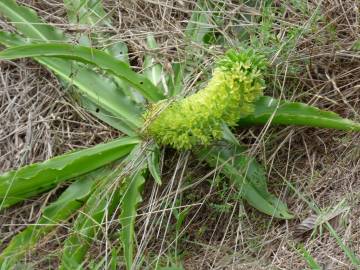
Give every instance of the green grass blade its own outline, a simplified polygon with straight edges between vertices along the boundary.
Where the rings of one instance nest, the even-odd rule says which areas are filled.
[[[333,112],[321,110],[315,107],[296,102],[280,101],[270,97],[264,96],[257,101],[255,105],[255,112],[247,117],[240,119],[238,124],[241,126],[245,126],[265,124],[271,121],[271,124],[282,125],[293,125],[335,129],[351,131],[360,131],[360,123],[345,119]]]
[[[201,50],[201,46],[205,45],[205,38],[214,28],[214,26],[211,21],[212,21],[214,13],[212,8],[210,8],[210,2],[202,0],[198,0],[187,25],[184,34],[185,34],[185,38],[188,42],[185,51],[190,53],[186,57],[185,61],[181,63],[172,63],[172,71],[167,81],[168,89],[168,96],[171,97],[179,94],[183,89],[183,83],[184,79],[192,68],[191,67],[188,71],[187,64],[190,63],[194,64],[194,54],[202,55]]]
[[[60,196],[57,200],[46,207],[42,212],[41,216],[34,225],[30,225],[24,230],[12,238],[10,242],[0,255],[0,266],[6,261],[7,265],[13,267],[24,254],[36,246],[41,240],[44,237],[59,226],[63,222],[70,218],[86,201],[91,194],[94,182],[106,176],[112,170],[108,167],[105,167],[83,176],[78,180],[72,183]]]
[[[122,227],[120,234],[120,239],[122,242],[124,250],[124,255],[127,269],[130,270],[132,269],[133,262],[134,240],[134,231],[137,207],[139,203],[142,199],[140,192],[145,180],[141,173],[137,173],[134,177],[132,177],[131,181],[122,201],[122,211],[120,217],[120,223]]]
[[[267,186],[267,181],[265,172],[261,165],[257,163],[255,159],[249,157],[244,154],[244,148],[224,143],[220,143],[219,145],[201,151],[197,154],[210,165],[214,167],[221,166],[221,171],[241,193],[243,197],[251,206],[268,215],[283,219],[289,219],[293,217],[289,212],[286,205],[268,191]]]
[[[344,242],[342,238],[338,235],[336,231],[331,225],[329,222],[326,222],[326,226],[330,233],[336,240],[336,241],[345,254],[348,258],[352,264],[352,265],[357,267],[357,270],[359,266],[360,268],[360,260],[359,253],[356,253],[347,246]]]
[[[355,252],[345,244],[342,238],[338,234],[336,231],[326,219],[325,221],[325,225],[327,229],[328,229],[331,236],[335,238],[336,241],[345,254],[353,265],[358,267],[354,269],[357,269],[360,265],[360,257],[358,256],[358,252]],[[287,184],[302,201],[306,203],[308,207],[314,211],[318,216],[322,215],[321,209],[317,206],[315,202],[305,196],[296,188],[294,186],[292,183],[287,181]],[[344,200],[340,202],[339,202],[336,207],[343,207]]]
[[[78,176],[91,171],[123,157],[128,154],[139,141],[137,138],[121,138],[107,143],[97,145],[97,146],[83,150],[71,152],[54,158],[41,163],[37,163],[23,167],[17,170],[10,171],[0,176],[0,209],[14,204],[25,199],[36,195],[51,188],[55,185],[64,181]]]
[[[60,30],[48,25],[41,20],[40,20],[35,11],[29,8],[24,6],[20,6],[13,0],[0,0],[0,14],[2,14],[8,18],[9,22],[13,24],[17,29],[34,42],[49,42],[62,41],[67,40],[63,34]]]
[[[102,51],[88,47],[65,44],[56,44],[35,44],[12,47],[1,52],[0,55],[0,59],[14,59],[28,57],[61,57],[79,61],[96,65],[103,70],[105,70],[117,76],[128,83],[151,101],[155,102],[164,98],[164,96],[158,88],[152,84],[150,80],[131,70],[131,68],[125,63]]]
[[[126,96],[122,94],[119,88],[109,79],[98,74],[92,70],[85,67],[81,67],[71,61],[55,58],[45,57],[36,57],[35,59],[40,63],[53,71],[67,84],[76,86],[80,95],[79,99],[82,105],[94,115],[108,124],[130,136],[134,135],[136,130],[140,128],[142,124],[141,115],[141,109]],[[24,39],[17,35],[0,31],[0,43],[9,46],[18,46],[25,43],[29,40]]]
[[[100,261],[98,260],[94,260],[90,261],[89,266],[88,264],[88,269],[95,270],[104,270],[102,269],[111,270],[118,270],[117,266],[119,261],[120,261],[118,257],[117,250],[114,248],[112,248],[111,253],[111,257],[109,262],[108,259],[105,255]]]
[[[310,268],[311,269],[317,270],[321,270],[322,268],[305,248],[303,245],[300,245],[298,250],[297,248],[297,250],[302,256],[305,260]]]

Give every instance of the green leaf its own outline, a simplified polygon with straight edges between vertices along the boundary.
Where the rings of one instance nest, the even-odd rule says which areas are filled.
[[[114,42],[106,31],[101,31],[100,28],[113,28],[111,18],[104,8],[101,0],[64,0],[64,6],[67,8],[68,22],[77,25],[81,28],[84,28],[92,30],[89,34],[80,33],[79,40],[80,44],[90,46],[91,44],[102,45],[107,44],[105,47],[106,47],[105,51],[116,58],[129,64],[128,55],[127,57],[128,50],[126,44],[123,42],[118,40]],[[111,44],[108,44],[108,40],[111,40]],[[96,31],[98,28],[100,31]]]
[[[34,59],[53,71],[67,84],[77,86],[81,105],[85,107],[91,113],[108,124],[130,136],[135,135],[137,129],[141,127],[142,123],[141,116],[141,110],[123,94],[111,80],[85,67],[81,67],[72,61],[55,58],[45,58],[37,57]],[[27,42],[28,40],[24,39],[17,35],[0,31],[0,42],[7,46],[18,46]]]
[[[38,18],[35,11],[29,8],[24,6],[20,6],[13,0],[0,0],[0,14],[2,14],[8,18],[9,22],[13,24],[18,30],[28,37],[34,42],[49,42],[62,41],[67,40],[61,31],[49,25],[48,25]]]
[[[245,200],[252,206],[262,212],[271,216],[283,219],[290,219],[294,216],[290,214],[285,204],[273,195],[268,192],[265,172],[261,165],[257,163],[255,159],[247,156],[244,148],[220,142],[219,145],[206,149],[201,150],[198,154],[200,158],[205,160],[210,165],[217,168],[219,167],[222,174],[224,174],[239,191]]]
[[[87,252],[92,243],[96,240],[98,233],[103,227],[103,223],[108,221],[112,216],[119,205],[125,198],[127,190],[131,184],[130,180],[132,180],[134,175],[140,175],[140,171],[144,170],[144,163],[146,160],[142,154],[142,145],[137,145],[131,152],[119,165],[111,174],[100,182],[88,200],[84,209],[77,218],[74,225],[72,234],[67,239],[64,246],[61,265],[60,269],[72,270],[73,269],[82,269],[85,260],[84,259]]]
[[[0,43],[6,46],[19,46],[25,44],[30,44],[31,42],[29,38],[24,38],[19,35],[13,33],[2,31],[0,31]]]
[[[133,261],[134,239],[134,231],[136,216],[137,208],[138,204],[142,201],[141,193],[141,189],[145,181],[143,177],[140,172],[130,179],[131,181],[122,201],[122,209],[120,217],[120,223],[122,227],[120,234],[120,240],[122,241],[124,249],[124,254],[126,265],[128,270],[132,270]]]
[[[160,151],[159,147],[155,144],[149,149],[149,153],[147,158],[148,166],[149,171],[152,176],[157,184],[161,185],[162,181],[161,181],[160,162]]]
[[[240,119],[238,124],[241,126],[246,126],[264,124],[269,123],[279,125],[293,125],[335,129],[351,131],[360,131],[360,124],[350,120],[342,118],[337,114],[333,112],[321,110],[315,107],[307,105],[302,103],[285,101],[280,101],[271,97],[263,96],[255,104],[255,112],[247,117]]]
[[[171,97],[178,95],[182,90],[183,88],[183,80],[185,68],[185,64],[181,63],[174,63],[173,62],[170,77],[169,75],[167,79],[168,91],[169,91],[168,96]]]
[[[105,38],[106,34],[99,28],[104,27],[111,27],[111,20],[107,15],[102,4],[102,0],[64,0],[64,5],[67,11],[68,22],[77,26],[80,31],[77,33],[76,34],[79,44],[87,46],[91,46],[93,44],[98,44],[98,40]],[[86,30],[87,31],[81,31],[81,30]]]
[[[54,71],[65,83],[67,89],[69,84],[77,86],[81,95],[80,100],[84,94],[86,101],[90,100],[90,102],[82,102],[86,109],[89,109],[91,113],[115,128],[129,135],[134,135],[134,131],[141,126],[141,111],[130,100],[124,99],[124,95],[121,90],[110,80],[96,73],[91,69],[68,60],[66,61],[54,58],[43,58],[37,57],[36,60],[48,68]],[[0,12],[11,21],[15,22],[15,26],[27,39],[8,33],[0,32],[0,42],[7,46],[19,46],[27,43],[42,42],[46,42],[66,40],[60,30],[48,25],[40,19],[32,9],[18,5],[13,1],[2,1],[0,4],[5,6]],[[93,112],[93,106],[85,107],[90,104],[97,104],[97,108]],[[100,113],[96,111],[100,107]],[[131,126],[131,131],[128,130]]]
[[[60,270],[64,270],[83,269],[84,258],[91,245],[96,239],[99,232],[102,228],[104,222],[108,222],[107,217],[111,217],[117,207],[121,197],[120,188],[114,188],[119,174],[119,169],[115,169],[113,173],[110,174],[98,183],[90,197],[87,201],[84,209],[79,214],[75,221],[69,236],[65,242],[61,262]]]
[[[26,57],[61,57],[79,61],[96,65],[103,70],[105,70],[117,76],[131,85],[152,102],[158,101],[164,98],[164,97],[160,90],[155,86],[146,78],[131,70],[127,64],[102,51],[92,48],[67,44],[54,44],[35,44],[13,47],[0,52],[0,59],[14,59]]]
[[[67,220],[77,210],[84,204],[91,193],[95,181],[106,176],[112,170],[108,167],[104,167],[81,177],[67,188],[56,201],[47,206],[42,212],[41,217],[37,220],[35,224],[29,226],[24,230],[12,238],[10,242],[0,255],[0,266],[6,261],[9,266],[13,267],[24,254],[36,246],[41,240],[45,236],[55,229],[63,222]]]
[[[141,141],[137,138],[130,138],[128,137],[115,140],[86,149],[65,154],[51,159],[41,163],[37,163],[23,167],[17,170],[10,171],[0,176],[0,208],[8,207],[18,202],[47,190],[64,181],[78,176],[96,169],[121,158],[128,154],[136,144]]]
[[[239,142],[228,126],[223,121],[222,125],[223,137],[223,139],[231,144],[235,145],[236,146],[240,146]]]
[[[103,5],[101,0],[64,0],[64,5],[67,10],[68,20],[70,23],[88,26],[89,28],[96,27],[111,27],[111,21],[104,9]]]
[[[206,3],[204,0],[200,0],[196,2],[196,7],[192,12],[192,14],[190,19],[185,30],[185,34],[186,38],[187,38],[193,42],[199,44],[203,44],[204,42],[204,37],[215,27],[210,23],[210,19],[212,15],[212,11],[207,8]]]
[[[151,54],[147,54],[145,57],[143,67],[143,73],[153,84],[157,86],[161,82],[162,78],[163,69],[161,65],[160,64],[156,62],[156,60]],[[155,40],[154,36],[149,34],[147,37],[147,45],[150,50],[158,49],[158,46]]]
[[[356,51],[354,52],[359,52],[360,50],[360,39],[358,39],[358,40],[354,42],[351,48],[351,50]]]
[[[81,95],[86,95],[85,99],[91,102],[82,102],[86,109],[89,109],[91,113],[115,128],[129,135],[133,135],[135,130],[141,126],[141,112],[130,100],[124,99],[120,89],[110,80],[96,73],[91,69],[68,60],[66,61],[54,58],[43,58],[37,57],[36,60],[48,68],[54,71],[65,83],[66,88],[70,85],[77,86]],[[4,5],[4,9],[0,8],[0,13],[7,17],[10,21],[15,22],[15,26],[27,39],[5,32],[0,32],[0,42],[7,46],[19,46],[27,43],[40,42],[50,42],[56,40],[66,40],[60,30],[48,25],[41,20],[32,9],[18,5],[13,1],[2,1],[0,5]],[[85,107],[90,104],[96,104],[101,112],[93,111],[93,106]]]
[[[127,46],[124,42],[118,41],[116,41],[116,42],[106,47],[105,51],[117,59],[122,61],[130,65],[128,54],[128,50]],[[127,82],[125,81],[116,76],[112,76],[117,84],[124,94],[137,104],[143,105],[146,101],[143,96],[139,93],[133,90]]]
[[[94,102],[89,98],[85,96],[78,96],[78,101],[79,105],[87,109],[85,110],[93,114],[97,118],[108,124],[112,127],[130,136],[135,136],[138,134],[137,131],[140,127],[137,126],[141,123],[139,120],[140,116],[140,112],[134,112],[134,114],[130,114],[130,112],[123,111],[123,113],[121,117],[115,115],[104,108],[106,106],[100,106],[100,104]],[[125,96],[119,103],[118,105],[128,103]],[[133,121],[131,120],[134,116],[136,117]],[[119,107],[123,109],[125,107],[119,106]],[[133,110],[136,111],[136,108]],[[134,125],[136,122],[136,126]]]
[[[11,0],[9,1],[2,1],[0,5],[4,5],[3,9],[0,8],[0,13],[7,17],[10,22],[13,22],[18,31],[28,38],[24,41],[19,43],[6,46],[18,46],[27,43],[63,41],[67,40],[61,30],[49,25],[36,15],[35,11],[24,6],[20,6],[15,3],[16,2]],[[73,1],[65,0],[64,4],[68,11],[70,22],[76,24],[78,16],[76,16],[77,12],[81,13],[79,18],[82,24],[90,26],[90,27],[96,25],[111,27],[111,20],[107,17],[102,5],[101,1],[95,0],[77,0]],[[106,51],[123,61],[128,62],[126,45],[122,42],[116,42],[108,46]],[[74,63],[71,67],[72,72],[78,69],[88,69],[85,67],[81,67]],[[81,40],[90,45],[90,40],[84,36]],[[65,73],[71,69],[61,71]],[[103,87],[102,89],[106,90],[107,88]],[[93,71],[93,76],[96,76]]]
[[[307,263],[310,268],[315,270],[316,269],[321,270],[322,268],[311,255],[305,248],[303,245],[299,245],[299,249],[296,250],[303,256],[303,257]]]

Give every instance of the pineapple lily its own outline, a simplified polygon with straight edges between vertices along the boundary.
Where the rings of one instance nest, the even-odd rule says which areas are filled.
[[[160,145],[164,145],[168,144],[177,149],[189,149],[196,144],[207,145],[215,139],[222,139],[222,124],[224,123],[231,127],[235,126],[240,118],[248,115],[254,112],[254,103],[262,94],[265,84],[261,73],[264,68],[265,64],[262,58],[250,51],[246,51],[238,53],[234,51],[230,51],[219,62],[213,73],[212,77],[205,88],[190,96],[172,103],[169,105],[165,102],[161,101],[153,105],[149,111],[145,113],[145,119],[150,122],[146,132],[147,135],[154,138]]]
[[[123,42],[103,51],[85,46],[87,42],[77,45],[67,44],[68,37],[58,29],[43,23],[34,11],[11,0],[1,0],[0,13],[15,25],[17,33],[0,32],[0,42],[8,48],[0,52],[0,60],[30,57],[55,73],[64,86],[73,86],[80,105],[109,125],[123,132],[126,136],[87,149],[68,153],[40,163],[34,164],[0,175],[0,210],[47,191],[66,181],[70,184],[57,200],[44,208],[37,223],[45,226],[31,225],[14,237],[0,255],[0,269],[13,269],[15,264],[44,237],[59,225],[77,213],[71,234],[64,243],[60,269],[78,269],[84,266],[84,259],[106,216],[111,216],[120,208],[119,222],[121,226],[120,241],[126,269],[134,268],[134,227],[137,207],[141,199],[141,188],[149,171],[157,183],[161,183],[159,160],[159,147],[168,145],[179,150],[193,150],[196,155],[213,167],[222,164],[221,172],[241,193],[242,197],[251,205],[260,211],[274,217],[285,219],[293,218],[286,206],[267,190],[265,172],[261,165],[245,154],[245,149],[237,141],[231,132],[230,127],[265,124],[302,125],[353,131],[360,131],[360,124],[343,118],[334,113],[320,110],[304,104],[278,100],[263,95],[265,84],[263,77],[265,70],[265,59],[250,50],[231,50],[219,60],[206,87],[194,94],[184,98],[177,95],[183,84],[175,76],[186,72],[186,67],[174,65],[172,74],[163,75],[161,66],[154,64],[150,56],[146,56],[143,74],[136,73],[130,67],[126,58],[116,58],[119,54],[126,55],[126,46]],[[97,12],[86,12],[90,7],[88,2],[64,0],[69,10],[69,21],[75,24],[76,14],[82,13],[81,23],[88,24],[94,22],[108,24],[100,1],[92,8]],[[199,35],[193,35],[194,31],[188,31],[190,39],[199,42]],[[195,11],[189,24],[193,28],[194,20],[200,19]],[[154,39],[149,36],[148,47],[157,47]],[[145,100],[151,104],[146,112]],[[166,87],[160,87],[163,81],[167,82]]]

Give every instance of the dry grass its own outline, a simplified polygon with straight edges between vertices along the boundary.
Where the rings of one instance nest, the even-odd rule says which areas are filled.
[[[164,154],[164,184],[160,187],[147,183],[137,225],[138,253],[136,259],[141,260],[142,255],[146,255],[147,264],[151,270],[160,261],[183,261],[185,269],[305,269],[308,265],[294,247],[301,241],[314,258],[326,269],[354,269],[333,237],[326,232],[311,238],[295,239],[292,235],[297,224],[312,213],[310,206],[289,187],[287,180],[296,188],[297,192],[321,208],[334,206],[345,197],[351,208],[343,226],[337,226],[336,230],[343,240],[355,253],[360,254],[360,134],[349,134],[342,132],[307,128],[278,127],[265,130],[257,128],[248,131],[239,130],[238,136],[245,143],[252,144],[253,153],[268,167],[270,189],[287,202],[296,219],[286,222],[273,219],[261,214],[236,200],[235,191],[225,185],[217,175],[202,164],[198,164],[189,153],[174,154],[170,149]],[[269,86],[267,91],[290,99],[303,101],[335,111],[345,117],[360,120],[360,58],[358,53],[350,51],[351,46],[360,38],[359,15],[359,5],[353,0],[306,1],[306,14],[294,5],[281,1],[274,1],[285,8],[276,15],[272,31],[281,39],[293,28],[303,29],[307,27],[317,7],[324,20],[312,25],[311,31],[305,32],[297,39],[293,49],[271,52],[274,73],[268,76]],[[0,67],[0,171],[43,160],[73,149],[82,148],[118,136],[118,133],[98,121],[76,105],[52,75],[30,60],[12,62],[1,62]],[[128,46],[133,65],[139,67],[147,50],[145,44],[146,35],[150,32],[157,38],[160,48],[156,53],[159,61],[165,64],[180,60],[186,53],[183,31],[194,4],[194,0],[172,1],[148,1],[104,1],[107,10],[115,20],[115,26],[110,29],[87,29],[88,32],[105,31],[111,35],[111,42],[124,39]],[[0,213],[0,250],[13,235],[38,218],[42,206],[57,193],[51,192]],[[233,44],[237,27],[241,25],[253,29],[252,25],[240,13],[258,14],[257,9],[241,6],[235,1],[226,1],[228,6],[224,14],[225,24],[218,30],[224,35],[226,44]],[[35,8],[42,17],[69,32],[76,33],[74,26],[66,23],[64,9],[60,1],[29,1],[22,1]],[[52,238],[43,240],[36,254],[32,254],[27,260],[39,263],[40,259],[59,251],[59,245],[69,231],[60,228]],[[175,227],[176,220],[171,212],[175,209],[189,208],[189,212],[177,238]],[[116,245],[117,237],[105,235],[93,249],[92,255],[99,257],[104,256],[106,240]],[[37,269],[54,269],[57,260],[50,259],[37,265]],[[6,22],[0,20],[0,25],[6,29],[13,29]],[[113,233],[118,226],[115,222],[110,228]],[[293,72],[288,68],[294,66],[298,69]],[[202,62],[212,61],[210,56]]]

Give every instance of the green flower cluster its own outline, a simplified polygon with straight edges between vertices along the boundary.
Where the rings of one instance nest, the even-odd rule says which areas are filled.
[[[248,50],[238,53],[232,50],[226,53],[225,57],[218,62],[211,79],[206,87],[196,93],[181,100],[176,101],[169,104],[163,101],[152,105],[145,115],[145,120],[150,122],[144,134],[153,138],[161,145],[166,144],[178,149],[189,149],[193,146],[199,144],[207,145],[215,139],[220,139],[222,136],[222,124],[225,123],[231,127],[236,125],[240,117],[248,115],[254,111],[254,103],[257,98],[262,95],[265,83],[262,76],[262,72],[265,67],[264,59],[253,52]]]

